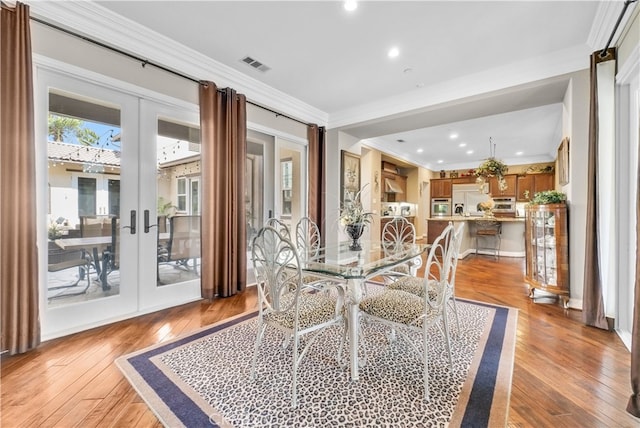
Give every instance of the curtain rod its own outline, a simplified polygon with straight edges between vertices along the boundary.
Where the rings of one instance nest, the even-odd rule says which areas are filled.
[[[605,46],[602,50],[599,55],[602,58],[604,58],[609,47],[615,34],[620,23],[628,7],[632,3],[634,3],[638,0],[625,0],[623,8],[611,33],[611,34]]]
[[[155,63],[115,47],[93,39],[36,17],[30,16],[30,19],[34,21],[70,35],[122,55],[139,62],[143,68],[149,65],[171,74],[193,82],[199,84],[203,84],[203,81],[192,77],[164,66]],[[312,125],[308,123],[279,112],[258,104],[247,99],[247,103],[272,113],[276,115],[276,117],[281,116],[304,125],[307,126]]]

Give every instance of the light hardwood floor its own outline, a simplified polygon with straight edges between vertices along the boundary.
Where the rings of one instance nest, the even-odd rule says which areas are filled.
[[[580,322],[580,311],[565,310],[558,304],[531,301],[527,296],[527,288],[523,280],[523,259],[503,257],[498,261],[486,256],[470,256],[458,263],[457,294],[461,297],[519,308],[516,350],[509,415],[509,427],[639,427],[640,421],[626,413],[625,408],[630,393],[630,355],[616,334],[585,326]],[[256,307],[255,287],[251,287],[246,292],[230,298],[189,304],[43,343],[37,350],[21,355],[3,358],[1,370],[1,404],[0,427],[76,426],[81,427],[155,427],[161,425],[113,363],[116,357],[174,337]]]

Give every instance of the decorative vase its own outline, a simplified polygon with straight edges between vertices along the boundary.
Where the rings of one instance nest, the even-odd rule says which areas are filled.
[[[345,226],[345,230],[348,235],[352,240],[348,248],[353,251],[358,251],[362,249],[360,242],[360,238],[363,233],[365,224],[361,223],[355,224],[349,224]]]
[[[484,210],[483,213],[483,217],[486,218],[495,218],[494,214],[492,210]]]

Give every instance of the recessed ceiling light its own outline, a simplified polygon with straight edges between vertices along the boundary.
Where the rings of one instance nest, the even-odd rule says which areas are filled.
[[[444,162],[443,160],[437,160],[437,163],[440,164]]]
[[[459,147],[466,147],[467,143],[462,142],[462,143],[459,144]]]
[[[421,88],[425,86],[425,84],[423,83],[420,83],[416,84],[416,86],[417,88]]]
[[[357,1],[353,0],[348,0],[344,2],[344,9],[351,12],[352,11],[356,10],[358,5],[357,6]]]
[[[475,152],[472,150],[468,150],[467,149],[466,154],[472,154]]]
[[[458,137],[458,133],[454,132],[452,132],[449,136],[450,139],[457,139]]]
[[[407,74],[412,72],[413,70],[410,68],[405,68],[403,71],[404,74]]]
[[[422,148],[418,148],[420,149],[417,149],[417,153],[422,153],[424,150]]]
[[[389,58],[394,58],[399,56],[399,50],[397,47],[393,47],[389,50],[388,55]]]
[[[521,155],[525,152],[521,151],[519,151],[514,154],[518,155]]]
[[[406,141],[403,139],[397,139],[396,141],[399,143],[403,143]]]

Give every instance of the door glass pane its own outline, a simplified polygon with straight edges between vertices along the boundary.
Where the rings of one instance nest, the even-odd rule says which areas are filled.
[[[158,252],[157,285],[161,286],[188,281],[199,280],[200,270],[200,148],[200,133],[197,127],[180,123],[166,118],[158,119],[157,152],[157,196]]]
[[[119,293],[119,254],[118,232],[120,197],[120,109],[106,103],[53,89],[49,91],[48,128],[48,182],[50,187],[48,206],[48,267],[47,288],[48,306],[55,306],[101,298]]]

